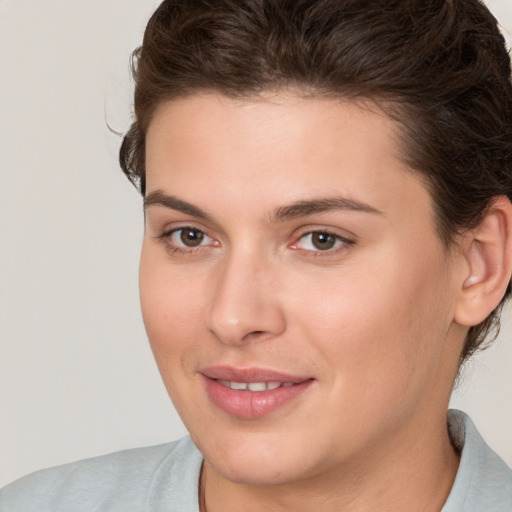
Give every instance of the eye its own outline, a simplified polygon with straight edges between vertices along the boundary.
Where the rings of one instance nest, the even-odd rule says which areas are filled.
[[[302,235],[298,241],[293,244],[292,248],[304,250],[308,251],[323,252],[335,250],[344,246],[352,244],[353,242],[344,238],[339,235],[326,231],[313,231]]]
[[[199,230],[190,228],[183,228],[174,231],[171,235],[171,241],[178,244],[178,245],[182,244],[188,247],[196,247],[202,244],[205,238],[205,233]]]
[[[174,229],[164,234],[160,237],[172,248],[176,250],[186,250],[211,244],[215,241],[202,230],[192,227],[183,227],[178,229]]]

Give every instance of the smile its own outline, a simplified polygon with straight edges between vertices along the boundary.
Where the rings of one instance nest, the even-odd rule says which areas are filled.
[[[248,420],[256,420],[288,407],[300,406],[302,398],[316,381],[314,378],[289,374],[261,369],[238,369],[230,367],[222,367],[216,366],[203,369],[201,378],[205,387],[206,394],[211,404],[217,409],[230,416]]]
[[[258,392],[277,389],[281,387],[290,387],[294,385],[294,382],[279,382],[275,381],[263,382],[240,382],[224,380],[217,380],[217,382],[230,389],[235,390]]]

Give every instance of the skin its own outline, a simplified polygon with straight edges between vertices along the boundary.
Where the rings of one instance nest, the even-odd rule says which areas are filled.
[[[374,511],[440,511],[447,497],[458,467],[458,457],[451,445],[446,428],[446,412],[466,328],[455,321],[462,287],[471,270],[460,243],[447,251],[436,235],[431,197],[420,180],[400,161],[396,124],[379,111],[345,101],[307,99],[285,92],[253,100],[235,101],[214,93],[193,96],[160,105],[147,132],[147,197],[173,196],[203,211],[207,217],[156,202],[146,205],[146,225],[140,268],[140,286],[143,315],[152,350],[171,399],[205,459],[202,473],[203,509],[214,511]],[[243,419],[227,414],[209,401],[200,372],[209,365],[261,368],[311,377],[314,382],[297,398],[259,419]],[[277,219],[276,210],[290,204],[339,196],[366,206],[364,210],[337,208],[314,213],[296,208],[295,215]],[[315,245],[311,232],[332,233],[333,248]],[[203,237],[198,246],[187,246],[181,237],[184,227]]]

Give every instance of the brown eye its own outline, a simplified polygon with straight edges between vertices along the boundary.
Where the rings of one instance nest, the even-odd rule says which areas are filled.
[[[192,226],[185,226],[183,227],[169,230],[158,237],[159,240],[163,242],[167,250],[172,253],[195,254],[202,254],[203,250],[219,247],[219,243],[205,232]]]
[[[334,253],[339,249],[347,248],[354,243],[354,242],[339,235],[326,231],[319,230],[317,231],[311,231],[302,235],[298,241],[291,247],[295,249],[300,249],[312,253]]]
[[[205,235],[203,231],[188,228],[184,228],[177,231],[180,240],[185,246],[190,247],[195,247],[199,246],[204,241]]]
[[[311,244],[317,249],[321,251],[323,250],[327,250],[331,249],[335,247],[337,241],[337,237],[331,234],[323,232],[315,232],[311,234]]]

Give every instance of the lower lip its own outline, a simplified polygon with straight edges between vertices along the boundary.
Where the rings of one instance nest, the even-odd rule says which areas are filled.
[[[272,390],[256,391],[233,390],[221,384],[216,380],[203,376],[205,382],[207,394],[211,402],[220,409],[229,415],[245,419],[254,419],[263,417],[273,412],[298,397],[308,389],[313,382],[312,379],[301,382],[288,387],[281,387]]]

